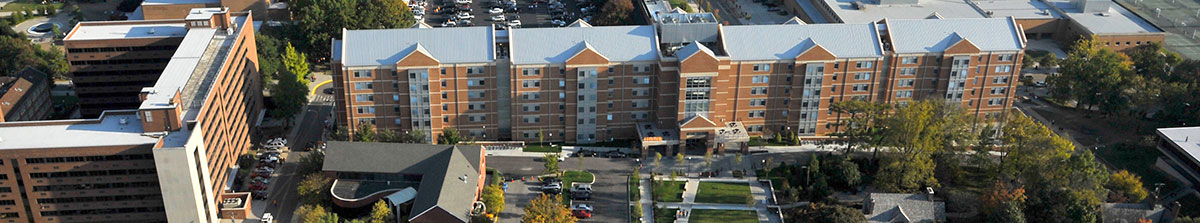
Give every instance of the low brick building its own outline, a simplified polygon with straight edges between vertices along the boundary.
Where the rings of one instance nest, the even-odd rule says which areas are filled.
[[[13,121],[32,121],[41,120],[49,117],[53,113],[51,96],[50,92],[50,81],[46,74],[33,68],[29,67],[22,70],[11,76],[4,77],[0,77],[0,122]]]

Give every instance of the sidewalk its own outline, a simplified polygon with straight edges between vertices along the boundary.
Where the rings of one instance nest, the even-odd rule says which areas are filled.
[[[659,208],[670,209],[677,209],[689,217],[694,209],[725,210],[734,210],[755,211],[759,222],[765,222],[769,223],[782,222],[778,215],[772,215],[767,204],[771,198],[771,190],[761,183],[755,178],[743,178],[719,177],[717,178],[686,178],[685,189],[682,196],[683,202],[661,202],[658,204]],[[700,182],[728,182],[747,183],[749,187],[750,191],[756,202],[753,207],[743,204],[696,203],[695,199],[697,195]],[[649,203],[649,199],[653,199],[647,191],[643,190],[643,195],[642,199],[643,205]],[[680,217],[674,222],[679,223],[686,223],[690,220],[685,217]],[[644,206],[644,210],[645,216],[653,216],[652,210]],[[644,179],[642,185],[648,185],[653,182]],[[656,179],[663,180],[670,180],[666,177],[660,176]]]

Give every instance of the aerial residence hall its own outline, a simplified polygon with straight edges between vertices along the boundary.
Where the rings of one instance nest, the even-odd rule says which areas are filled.
[[[486,27],[389,29],[385,30],[348,30],[332,42],[337,123],[352,130],[363,124],[399,131],[423,131],[432,140],[445,128],[454,128],[477,140],[551,141],[583,144],[615,140],[634,140],[645,149],[665,149],[668,153],[685,149],[718,150],[742,146],[750,137],[794,132],[806,138],[822,138],[839,128],[834,123],[845,115],[829,111],[830,104],[853,99],[902,104],[914,100],[938,98],[964,106],[969,113],[982,117],[1002,115],[1011,105],[1025,41],[1021,26],[1012,18],[886,20],[857,24],[806,24],[799,22],[775,25],[723,26],[703,14],[673,14],[687,17],[647,26],[591,26],[581,20],[566,27],[496,30]]]

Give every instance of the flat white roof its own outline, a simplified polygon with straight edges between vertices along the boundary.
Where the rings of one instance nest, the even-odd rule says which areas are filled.
[[[856,0],[823,0],[844,23],[860,24],[878,21],[885,18],[894,19],[923,19],[929,17],[932,13],[937,13],[944,18],[985,18],[985,16],[978,11],[964,0],[922,0],[917,4],[893,4],[881,5],[876,3],[879,1],[863,1],[862,8],[856,10],[851,4]]]
[[[225,11],[221,8],[194,8],[189,11],[189,14],[184,18],[187,20],[206,19],[211,19],[213,14]]]
[[[1055,18],[1061,18],[1061,14],[1045,3],[1041,1],[1019,0],[973,0],[969,2],[973,4],[985,13],[991,12],[990,17],[994,18],[1013,17],[1017,19],[1037,19],[1042,18],[1046,19]]]
[[[70,34],[66,40],[92,40],[115,39],[142,38],[156,38],[183,37],[187,32],[186,24],[180,22],[178,23],[140,24],[104,24],[82,23]]]
[[[100,116],[99,120],[92,120],[74,124],[52,124],[63,120],[20,122],[26,124],[45,122],[45,125],[16,126],[12,127],[0,127],[0,150],[11,149],[69,148],[76,147],[92,147],[126,145],[152,144],[157,142],[157,138],[142,135],[143,131],[140,119],[133,111],[123,111],[126,113],[116,114],[107,113]],[[126,120],[126,124],[121,124],[122,119]]]
[[[1052,2],[1053,6],[1058,8],[1064,11],[1066,16],[1074,21],[1079,23],[1093,33],[1099,34],[1116,33],[1138,33],[1163,32],[1143,19],[1119,5],[1115,3],[1111,3],[1109,10],[1102,15],[1099,13],[1086,13],[1069,2],[1057,1]]]
[[[1196,126],[1192,127],[1164,128],[1156,129],[1160,134],[1177,146],[1189,157],[1178,157],[1181,158],[1190,158],[1192,162],[1200,163],[1200,126]]]

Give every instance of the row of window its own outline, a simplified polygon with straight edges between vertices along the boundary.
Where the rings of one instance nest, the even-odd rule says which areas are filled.
[[[150,187],[156,187],[160,184],[154,180],[149,182],[128,182],[106,183],[81,184],[59,185],[37,186],[33,186],[33,191],[69,191],[78,190],[101,189],[131,188]]]
[[[68,53],[74,53],[97,52],[114,52],[137,51],[174,51],[179,47],[174,45],[160,45],[158,46],[148,46],[126,47],[111,47],[89,48],[71,48],[67,49]]]
[[[98,176],[121,175],[150,174],[155,174],[157,169],[151,168],[146,169],[129,169],[107,170],[81,171],[50,172],[48,173],[30,173],[30,178],[53,178],[76,177]]]
[[[70,64],[73,65],[111,65],[134,64],[147,64],[166,63],[170,61],[170,58],[145,58],[143,59],[121,59],[99,60],[93,60],[71,61]]]
[[[47,198],[37,199],[37,203],[41,204],[72,203],[93,202],[125,201],[136,200],[158,200],[162,198],[161,195],[155,194],[150,195],[128,195],[106,196],[80,197]]]
[[[110,161],[133,160],[152,160],[153,158],[152,154],[129,154],[127,155],[92,156],[84,156],[62,157],[40,158],[27,158],[25,162],[29,164],[44,163],[53,163],[72,162],[95,161]]]
[[[132,213],[152,213],[163,212],[166,210],[162,207],[139,207],[137,208],[123,208],[101,209],[72,210],[46,211],[41,212],[41,216],[60,216],[83,215],[117,214]]]

